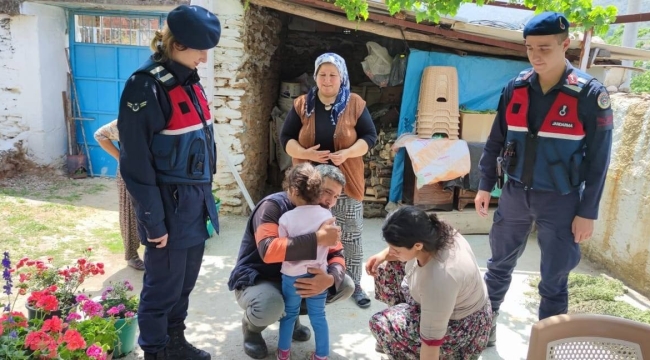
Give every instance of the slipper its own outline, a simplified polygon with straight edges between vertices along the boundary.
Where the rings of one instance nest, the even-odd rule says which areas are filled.
[[[135,257],[127,261],[128,266],[129,266],[137,270],[145,270],[145,266],[143,261],[138,257]]]
[[[371,301],[370,299],[363,290],[359,287],[357,287],[354,292],[352,296],[352,297],[356,303],[360,308],[368,308],[370,305]]]

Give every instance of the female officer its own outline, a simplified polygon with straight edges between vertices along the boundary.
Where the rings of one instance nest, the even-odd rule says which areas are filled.
[[[189,298],[198,276],[204,251],[204,242],[208,237],[206,221],[209,217],[218,232],[218,219],[211,188],[212,177],[216,169],[216,150],[208,102],[199,81],[196,66],[207,61],[207,51],[217,45],[220,37],[220,23],[215,15],[202,7],[181,5],[169,13],[166,26],[156,33],[151,45],[154,54],[126,81],[120,103],[118,126],[122,148],[120,152],[120,170],[135,207],[140,237],[145,248],[145,272],[138,315],[140,332],[139,343],[145,354],[145,359],[211,359],[210,355],[187,342],[184,334]]]

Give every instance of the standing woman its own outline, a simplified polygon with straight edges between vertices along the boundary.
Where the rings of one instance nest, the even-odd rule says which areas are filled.
[[[119,200],[119,218],[120,230],[125,253],[125,259],[128,265],[138,270],[144,270],[144,264],[137,252],[140,245],[140,241],[137,230],[137,222],[131,199],[121,175],[118,167],[116,178]],[[119,150],[113,143],[113,141],[119,141],[119,136],[117,128],[117,119],[116,119],[98,129],[94,134],[95,140],[99,143],[100,147],[119,162]]]
[[[411,205],[399,209],[389,215],[382,226],[382,234],[388,246],[385,250],[371,257],[366,264],[368,274],[375,277],[375,297],[390,306],[386,309],[373,315],[370,321],[370,329],[377,341],[376,350],[385,354],[396,360],[423,360],[438,359],[461,360],[477,360],[487,344],[492,322],[492,313],[486,287],[472,249],[466,239],[447,223],[439,220],[435,214],[429,214]]]
[[[376,129],[364,100],[356,94],[351,93],[347,68],[343,58],[333,53],[326,53],[316,59],[314,76],[317,86],[311,89],[308,94],[298,97],[287,116],[280,135],[281,143],[288,155],[292,157],[294,165],[301,162],[324,163],[338,166],[345,176],[346,183],[343,193],[332,211],[342,229],[341,241],[344,247],[346,268],[355,283],[355,290],[352,297],[360,308],[370,307],[370,299],[360,286],[362,270],[362,259],[363,201],[365,186],[363,157],[375,144],[377,137]]]
[[[145,360],[163,359],[206,360],[211,358],[210,354],[195,347],[186,340],[184,333],[190,295],[197,280],[208,235],[206,222],[209,217],[218,233],[218,219],[211,186],[216,167],[216,150],[211,116],[207,99],[199,81],[197,66],[207,61],[208,50],[218,45],[221,30],[219,21],[215,15],[202,7],[181,5],[168,14],[166,27],[157,32],[152,42],[153,55],[127,80],[120,102],[118,125],[120,137],[120,170],[135,206],[140,237],[145,248],[145,272],[138,313],[138,320],[140,331],[139,344],[145,353]]]

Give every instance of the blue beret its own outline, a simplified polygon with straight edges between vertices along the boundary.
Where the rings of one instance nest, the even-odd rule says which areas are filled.
[[[200,50],[205,50],[213,48],[218,44],[220,37],[221,29],[220,22],[216,15],[202,7],[194,5],[180,5],[169,13],[167,19],[167,23],[171,32],[176,40],[181,44],[189,48]]]
[[[523,37],[525,38],[530,35],[536,36],[543,35],[553,35],[563,33],[568,31],[570,24],[564,15],[554,12],[544,12],[532,18],[525,26],[523,32]]]

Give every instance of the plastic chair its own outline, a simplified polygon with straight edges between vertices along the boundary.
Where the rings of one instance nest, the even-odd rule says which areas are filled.
[[[576,314],[572,315],[561,315],[548,318],[538,322],[532,327],[527,360],[543,360],[547,359],[562,360],[616,359],[627,360],[650,360],[650,325],[612,316],[589,314]]]

